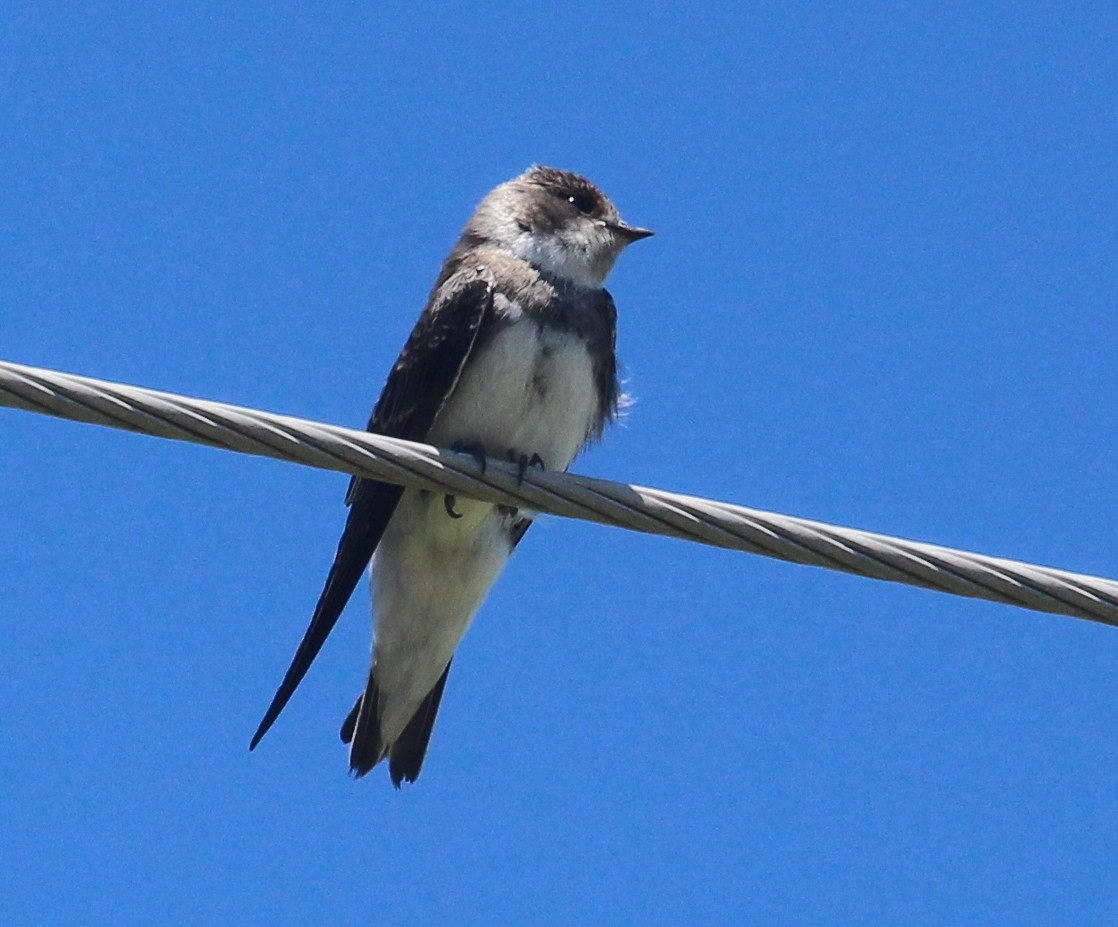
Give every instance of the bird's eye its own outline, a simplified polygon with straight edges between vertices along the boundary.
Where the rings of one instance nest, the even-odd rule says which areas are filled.
[[[591,197],[581,194],[567,196],[567,201],[575,207],[581,214],[588,215],[594,212],[596,208],[596,203]]]

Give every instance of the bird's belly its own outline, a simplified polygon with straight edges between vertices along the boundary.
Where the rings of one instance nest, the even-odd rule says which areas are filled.
[[[381,731],[390,741],[402,729],[441,674],[477,610],[511,554],[511,511],[462,497],[452,504],[458,518],[449,516],[444,498],[437,493],[408,489],[402,497],[372,562],[375,622],[375,668],[382,697]],[[584,342],[572,333],[559,332],[522,319],[502,330],[470,362],[426,437],[429,442],[447,448],[457,442],[482,444],[489,456],[502,457],[510,450],[530,457],[537,453],[549,469],[566,469],[596,423],[600,407],[592,364]]]
[[[511,516],[490,505],[463,500],[459,505],[469,513],[460,519],[452,519],[445,510],[442,497],[424,490],[406,490],[372,561],[376,671],[382,698],[382,733],[394,740],[442,673],[494,581],[504,567],[511,552],[508,523]]]
[[[548,469],[566,469],[594,427],[600,406],[593,366],[584,340],[574,333],[544,327],[523,318],[498,333],[470,362],[434,423],[427,440],[441,446],[450,446],[457,442],[482,444],[489,456],[500,457],[510,450],[529,456],[538,454]]]

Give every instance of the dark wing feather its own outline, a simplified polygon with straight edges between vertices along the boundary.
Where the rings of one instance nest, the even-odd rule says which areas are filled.
[[[433,294],[392,369],[368,424],[369,431],[410,440],[423,440],[441,406],[453,390],[470,353],[492,317],[493,290],[490,282],[480,269]],[[249,745],[253,750],[286,705],[316,657],[343,610],[377,546],[404,490],[400,486],[354,477],[345,498],[350,509],[331,569],[307,630],[289,668]]]
[[[599,311],[601,326],[591,333],[590,353],[594,361],[594,374],[597,385],[600,404],[597,424],[590,437],[594,439],[600,438],[603,428],[617,417],[621,393],[617,367],[616,352],[617,314],[615,304],[609,292],[603,289],[599,293],[600,304]]]

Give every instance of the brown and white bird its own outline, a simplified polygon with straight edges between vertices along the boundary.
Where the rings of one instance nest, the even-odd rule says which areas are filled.
[[[624,223],[610,200],[588,179],[569,172],[536,165],[483,198],[445,262],[423,311],[392,369],[368,424],[369,431],[416,441],[565,470],[582,447],[616,416],[620,394],[615,353],[616,309],[603,283],[624,247],[653,233]],[[345,498],[350,510],[334,561],[305,636],[249,747],[253,750],[289,700],[318,653],[371,559],[374,625],[372,663],[365,689],[342,726],[352,773],[359,778],[386,757],[392,782],[414,781],[420,772],[455,650],[489,590],[532,521],[530,512],[354,477]]]

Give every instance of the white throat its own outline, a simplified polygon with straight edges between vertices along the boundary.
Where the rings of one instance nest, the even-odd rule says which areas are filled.
[[[593,289],[601,289],[606,275],[594,269],[588,248],[572,247],[556,236],[544,235],[528,231],[521,233],[512,240],[509,250],[516,256],[532,264],[547,273],[578,286]]]

